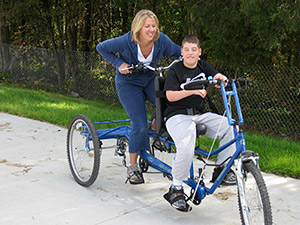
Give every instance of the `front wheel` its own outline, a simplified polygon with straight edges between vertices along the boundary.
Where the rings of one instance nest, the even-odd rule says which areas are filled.
[[[98,175],[100,164],[100,157],[101,153],[99,139],[97,133],[93,124],[89,118],[83,114],[79,114],[72,119],[69,126],[67,136],[67,154],[70,168],[73,176],[77,183],[83,186],[89,186],[94,183]]]
[[[242,169],[242,178],[238,179],[238,196],[239,210],[242,224],[249,225],[259,224],[272,225],[272,214],[270,202],[268,192],[260,170],[252,163],[244,163]]]

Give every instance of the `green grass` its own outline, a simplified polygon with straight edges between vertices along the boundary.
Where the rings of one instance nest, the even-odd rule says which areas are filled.
[[[125,111],[120,105],[112,104],[110,105],[101,101],[93,100],[86,100],[78,98],[74,98],[61,95],[17,87],[11,85],[1,84],[0,89],[0,111],[43,121],[46,121],[60,126],[67,127],[74,116],[78,114],[85,114],[93,121],[101,121],[110,120],[127,119],[128,117]]]
[[[253,132],[247,132],[245,135],[247,147],[249,149],[259,153],[261,169],[267,172],[270,172],[276,174],[289,176],[294,177],[300,179],[300,143],[296,142],[292,142],[282,138],[277,138],[269,136],[261,135],[257,134]]]
[[[87,100],[79,98],[74,98],[61,95],[28,89],[5,84],[0,84],[0,111],[42,121],[46,121],[64,127],[68,127],[69,123],[74,116],[78,114],[85,114],[93,121],[105,121],[127,119],[128,117],[124,109],[119,104],[111,104],[98,100]],[[268,172],[284,176],[288,176],[300,179],[300,142],[292,142],[285,139],[258,134],[254,132],[245,132],[246,144],[248,149],[259,153],[260,159],[260,166],[262,170]],[[209,151],[212,140],[201,136],[201,147]]]

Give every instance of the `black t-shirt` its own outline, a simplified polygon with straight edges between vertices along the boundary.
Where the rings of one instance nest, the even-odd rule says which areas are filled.
[[[188,68],[184,66],[183,62],[179,62],[174,65],[168,72],[165,81],[164,91],[171,90],[173,91],[182,90],[180,86],[182,84],[188,82],[193,79],[196,80],[201,80],[206,79],[210,76],[214,77],[213,76],[219,72],[209,64],[203,60],[199,60],[196,68],[192,69]],[[163,116],[169,118],[174,115],[179,114],[187,114],[187,108],[191,108],[195,109],[199,113],[203,113],[205,110],[205,101],[201,96],[197,95],[192,95],[178,101],[170,102],[167,99],[166,104],[167,106]]]

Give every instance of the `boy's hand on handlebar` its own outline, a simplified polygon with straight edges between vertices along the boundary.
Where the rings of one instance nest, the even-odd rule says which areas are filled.
[[[217,73],[213,78],[213,80],[217,80],[218,79],[223,81],[224,85],[226,85],[227,77],[224,75],[220,73]],[[215,87],[220,88],[220,85],[215,85]]]
[[[121,65],[118,70],[120,70],[118,71],[122,74],[125,74],[132,73],[132,70],[126,69],[124,68],[128,68],[130,65],[124,62],[122,65],[121,63]]]

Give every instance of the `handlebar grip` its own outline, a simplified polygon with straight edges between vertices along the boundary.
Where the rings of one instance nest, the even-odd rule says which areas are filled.
[[[240,86],[247,86],[250,81],[248,80],[250,79],[244,78],[238,78],[237,81],[238,82]]]
[[[134,68],[134,66],[132,64],[131,66],[121,69],[121,71],[129,70],[133,70]]]
[[[140,62],[136,65],[131,65],[128,67],[121,69],[121,71],[130,70],[140,70],[144,68],[144,64],[141,62]]]
[[[238,87],[246,86],[246,88],[250,81],[248,80],[250,79],[244,78],[238,78],[236,79],[229,79],[228,82],[229,86],[231,86],[231,83],[235,82],[236,83]]]

